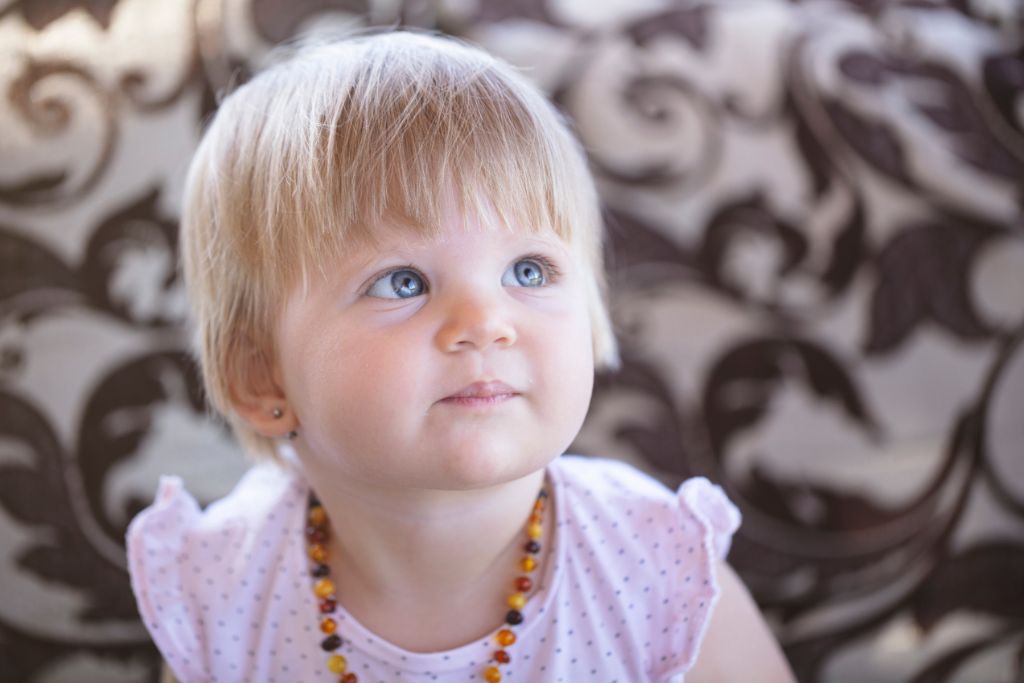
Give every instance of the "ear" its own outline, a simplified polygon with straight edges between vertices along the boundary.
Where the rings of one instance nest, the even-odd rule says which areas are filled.
[[[234,412],[255,431],[261,435],[272,439],[283,438],[298,428],[298,419],[288,401],[279,370],[269,359],[263,358],[249,352],[247,360],[233,364],[230,396]]]

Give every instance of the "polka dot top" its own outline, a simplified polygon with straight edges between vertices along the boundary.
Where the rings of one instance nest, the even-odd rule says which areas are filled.
[[[680,681],[693,664],[718,593],[713,564],[725,555],[741,517],[720,489],[701,477],[685,481],[676,494],[623,462],[563,455],[548,467],[556,529],[536,593],[526,605],[511,664],[501,667],[505,681],[598,682]],[[250,469],[231,493],[202,511],[177,477],[162,477],[155,502],[132,521],[127,536],[129,570],[141,617],[171,669],[183,683],[243,681],[274,683],[336,681],[319,646],[318,611],[312,594],[303,536],[307,486],[298,470],[267,463]],[[494,647],[490,637],[447,651],[428,653],[408,652],[367,630],[339,604],[337,614],[343,654],[362,683],[406,681],[476,682]]]

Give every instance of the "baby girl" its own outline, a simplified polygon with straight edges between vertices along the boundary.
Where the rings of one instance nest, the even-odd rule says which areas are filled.
[[[184,266],[207,396],[257,463],[227,496],[202,511],[177,478],[163,478],[155,502],[134,520],[128,532],[129,565],[141,616],[174,675],[181,681],[573,681],[792,681],[792,673],[747,591],[724,560],[740,516],[718,487],[698,477],[674,491],[617,461],[562,455],[580,430],[591,396],[595,369],[615,366],[617,349],[605,304],[600,208],[584,155],[560,115],[538,91],[508,66],[453,39],[391,31],[309,47],[255,77],[226,98],[204,137],[190,169],[182,228]]]

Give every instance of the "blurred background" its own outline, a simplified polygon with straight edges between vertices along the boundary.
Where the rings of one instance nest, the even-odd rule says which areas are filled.
[[[600,378],[590,416],[573,450],[629,460],[672,485],[700,473],[724,485],[746,520],[730,556],[768,616],[801,682],[1001,683],[1024,680],[1024,11],[1018,0],[729,0],[0,0],[0,681],[33,682],[155,682],[159,658],[137,616],[125,568],[122,537],[130,517],[151,500],[160,472],[177,472],[202,501],[225,493],[246,466],[223,426],[206,417],[183,323],[186,314],[175,243],[185,169],[220,92],[262,66],[272,45],[299,34],[374,25],[427,27],[468,38],[523,69],[569,116],[590,157],[606,205],[614,312],[625,354],[622,372]]]

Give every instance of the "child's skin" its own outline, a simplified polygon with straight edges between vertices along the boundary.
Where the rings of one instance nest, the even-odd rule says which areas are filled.
[[[450,208],[438,235],[427,237],[392,226],[380,226],[378,243],[357,245],[335,264],[329,278],[314,278],[306,292],[295,286],[279,318],[274,375],[235,394],[237,412],[266,437],[282,438],[294,428],[299,435],[292,443],[330,517],[333,533],[329,560],[341,602],[365,627],[406,650],[426,652],[453,648],[489,635],[501,620],[507,587],[515,572],[523,526],[544,477],[544,467],[566,449],[581,428],[592,393],[594,362],[584,283],[586,266],[554,232],[503,228]],[[744,587],[724,563],[719,571],[724,591],[698,665],[687,681],[789,680],[788,667]],[[553,538],[553,514],[547,514],[544,539]],[[275,407],[284,407],[283,418],[271,417]],[[731,643],[732,651],[723,657],[722,641]],[[467,390],[483,396],[457,398]]]
[[[378,244],[356,246],[335,265],[330,279],[314,281],[306,295],[296,286],[279,320],[276,375],[265,391],[242,397],[243,414],[258,431],[277,438],[296,428],[295,448],[331,519],[335,540],[328,563],[337,577],[338,598],[362,624],[405,649],[422,652],[449,649],[489,634],[500,620],[507,587],[514,575],[524,523],[542,482],[544,467],[567,448],[581,427],[591,395],[594,369],[582,266],[557,234],[484,226],[450,208],[440,234],[431,239],[400,228],[381,226]],[[502,382],[507,388],[478,387],[488,398],[450,398],[477,383]],[[397,268],[408,289],[395,293],[389,273]],[[288,406],[284,419],[267,419],[273,406]]]

